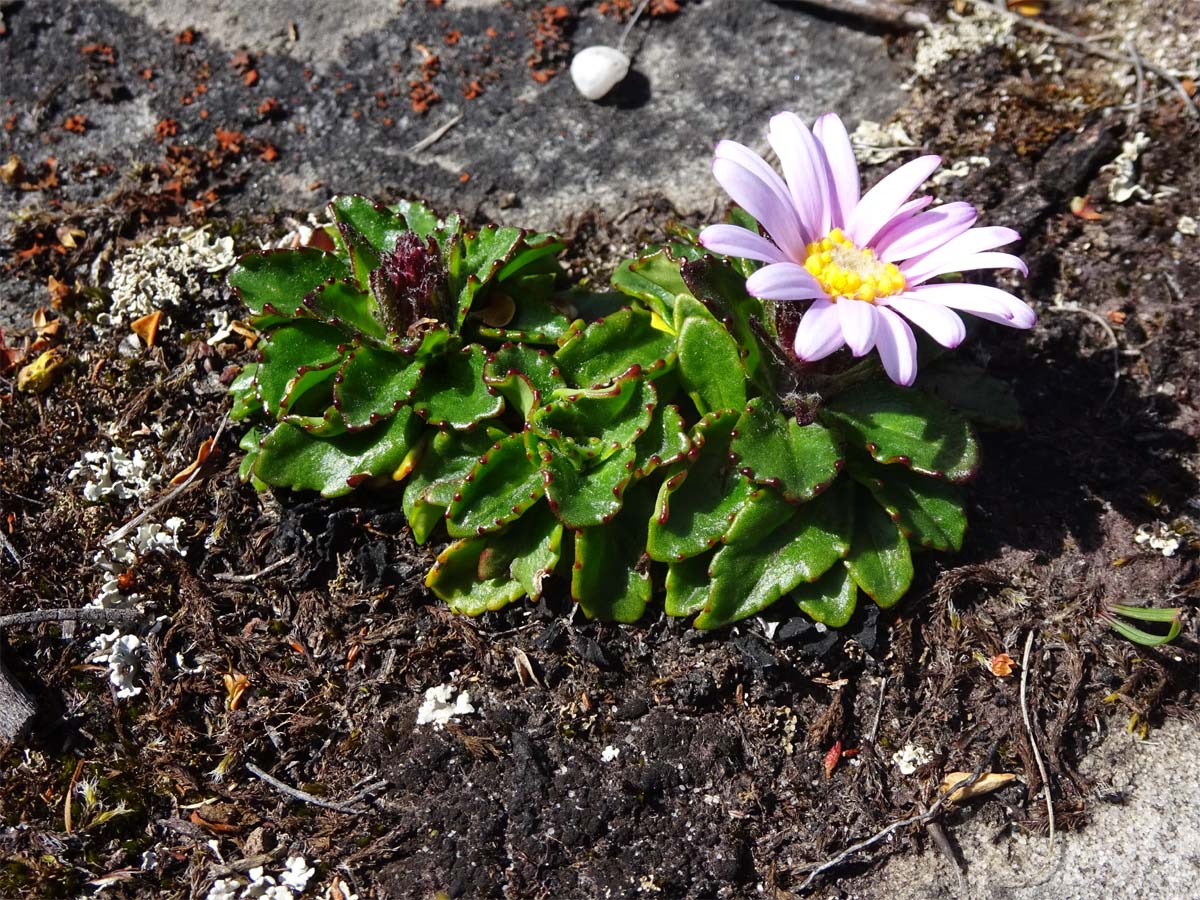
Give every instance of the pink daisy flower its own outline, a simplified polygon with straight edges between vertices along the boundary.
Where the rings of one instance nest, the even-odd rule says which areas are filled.
[[[947,273],[1008,267],[1029,274],[1020,257],[994,250],[1020,239],[1017,231],[1002,227],[973,227],[979,212],[967,202],[953,202],[928,209],[933,197],[908,198],[941,164],[938,155],[923,156],[898,168],[860,197],[858,168],[845,127],[834,113],[820,116],[811,132],[795,114],[785,112],[771,118],[769,140],[782,165],[784,178],[748,147],[728,139],[717,144],[713,166],[714,176],[730,196],[763,226],[769,238],[729,223],[709,226],[699,234],[701,244],[714,252],[768,263],[746,279],[749,294],[773,301],[813,301],[803,315],[795,337],[795,352],[802,361],[817,361],[848,345],[856,358],[878,349],[885,371],[896,384],[911,385],[916,376],[917,354],[911,322],[944,347],[956,347],[966,335],[958,310],[1011,327],[1031,329],[1037,319],[1031,308],[1018,298],[995,287],[958,283],[928,284],[931,279]]]

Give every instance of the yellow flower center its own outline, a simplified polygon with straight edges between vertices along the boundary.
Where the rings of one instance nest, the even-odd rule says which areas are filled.
[[[878,260],[871,249],[857,247],[839,228],[835,228],[822,240],[808,244],[806,250],[805,268],[834,300],[842,298],[873,302],[878,298],[897,294],[906,288],[906,280],[896,265]]]

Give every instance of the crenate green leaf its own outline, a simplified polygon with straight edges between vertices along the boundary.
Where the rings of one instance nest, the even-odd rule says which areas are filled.
[[[798,585],[790,594],[791,598],[801,610],[814,620],[832,628],[840,628],[846,625],[852,616],[857,604],[857,586],[844,565],[835,565],[823,576],[814,583]]]
[[[510,539],[515,545],[509,574],[523,589],[530,598],[535,600],[541,596],[545,579],[554,571],[560,559],[562,550],[563,525],[551,512],[547,504],[538,504],[515,523],[501,537]]]
[[[352,335],[360,334],[379,340],[386,338],[387,329],[378,318],[375,299],[370,293],[362,291],[351,278],[322,284],[303,299],[304,306],[310,314],[317,318],[348,331]]]
[[[431,236],[453,235],[457,232],[459,225],[458,217],[454,215],[448,217],[444,223],[426,206],[419,202],[404,200],[391,206],[391,210],[403,220],[408,230],[412,231],[424,240]]]
[[[359,289],[365,292],[370,290],[370,274],[381,265],[381,254],[371,243],[352,226],[345,223],[338,223],[337,227],[340,243],[349,259],[352,279]]]
[[[332,383],[342,363],[339,358],[319,366],[302,366],[297,368],[297,373],[287,384],[280,406],[280,416],[284,418],[288,415],[309,416],[322,416],[332,402]]]
[[[252,478],[253,467],[258,455],[262,435],[260,429],[252,426],[239,440],[239,448],[247,454],[239,465],[239,479],[244,483]]]
[[[596,466],[583,470],[568,456],[554,451],[548,443],[539,445],[542,452],[541,465],[544,488],[552,510],[561,522],[572,529],[588,528],[609,523],[621,509],[625,490],[633,479],[635,451],[632,447],[623,449]]]
[[[424,372],[424,366],[411,356],[371,346],[361,346],[352,351],[340,368],[333,390],[333,401],[348,429],[352,431],[372,427],[378,422],[392,415],[411,400]]]
[[[836,437],[829,429],[818,423],[800,426],[794,418],[786,417],[762,398],[755,398],[747,406],[736,427],[730,450],[736,456],[739,470],[756,483],[775,487],[789,502],[800,503],[809,500],[835,479],[844,461]]]
[[[519,248],[499,272],[496,277],[499,282],[510,282],[533,275],[556,275],[560,269],[555,258],[567,246],[552,234],[545,233],[523,234],[523,239]]]
[[[625,294],[636,298],[644,303],[665,322],[672,321],[672,311],[677,294],[688,294],[688,289],[680,273],[680,262],[670,257],[664,249],[653,253],[622,262],[612,276],[612,286]]]
[[[664,607],[667,614],[674,617],[688,616],[701,610],[708,596],[710,584],[709,568],[712,561],[712,553],[707,553],[669,564],[665,581]]]
[[[400,235],[411,230],[405,220],[392,209],[356,194],[336,196],[329,205],[335,222],[353,228],[370,246],[378,254],[388,253],[394,250]]]
[[[832,400],[822,411],[826,420],[836,425],[851,444],[864,448],[878,462],[885,464],[901,464],[922,473],[957,483],[970,479],[978,469],[978,448],[972,429],[966,420],[929,395],[881,380],[855,386]]]
[[[452,537],[463,537],[496,531],[519,518],[542,497],[542,474],[527,453],[524,440],[520,434],[513,434],[494,444],[474,465],[463,481],[447,508],[446,517],[447,530]]]
[[[556,355],[561,371],[570,384],[585,387],[593,387],[607,383],[635,368],[644,375],[653,378],[674,364],[674,335],[655,326],[650,313],[644,310],[627,308],[593,324],[565,342]]]
[[[320,437],[287,423],[278,424],[262,441],[253,474],[267,484],[301,490],[315,490],[327,497],[342,496],[369,478],[389,475],[398,467],[418,438],[420,427],[419,421],[407,407],[389,420],[384,427],[332,437]]]
[[[707,629],[720,627],[758,613],[801,584],[815,581],[841,560],[849,548],[848,521],[844,507],[835,496],[823,496],[796,509],[769,489],[762,489],[740,511],[723,548],[717,551],[710,566],[711,584],[703,609],[694,622],[696,628]]]
[[[453,611],[471,616],[478,616],[485,612],[498,610],[525,595],[525,588],[506,573],[500,577],[480,579],[479,572],[481,558],[488,545],[488,539],[476,537],[457,541],[441,552],[426,578],[426,586],[447,603]]]
[[[305,381],[306,372],[324,369],[337,362],[344,356],[346,337],[339,329],[327,324],[305,319],[297,319],[270,332],[260,349],[260,363],[255,371],[254,382],[257,395],[267,414],[276,418],[284,412],[282,405],[298,379]],[[321,379],[309,379],[308,384],[318,383]],[[293,405],[299,395],[290,398]]]
[[[467,233],[452,246],[448,262],[450,292],[455,310],[455,322],[461,328],[471,310],[476,294],[489,282],[493,280],[521,244],[524,232],[516,228],[497,228],[485,227],[474,233]]]
[[[418,544],[423,544],[443,517],[445,511],[478,461],[493,445],[493,440],[481,430],[470,432],[458,432],[446,429],[438,431],[425,439],[423,448],[406,486],[403,498],[403,509]]]
[[[856,584],[882,608],[892,607],[907,591],[913,578],[913,569],[908,541],[886,512],[875,503],[866,490],[859,489],[855,507],[855,529],[850,553],[844,563]]]
[[[228,277],[228,282],[253,316],[272,315],[295,316],[303,307],[304,297],[324,283],[347,278],[351,274],[344,260],[335,255],[313,248],[304,248],[299,250],[270,250],[247,253],[240,258]]]
[[[652,560],[671,562],[695,556],[716,545],[723,537],[739,511],[753,493],[751,482],[732,468],[728,463],[729,442],[739,412],[730,410],[707,415],[694,429],[688,465],[669,472],[659,491],[654,513],[650,521],[646,549]]]
[[[497,390],[484,383],[483,376],[488,354],[481,346],[473,343],[459,352],[444,354],[429,365],[413,400],[414,406],[428,424],[438,427],[450,427],[462,430],[471,428],[483,421],[497,416],[504,410],[504,399]]]
[[[637,621],[643,615],[652,591],[648,560],[645,555],[646,521],[653,503],[653,492],[637,485],[630,492],[619,524],[576,531],[574,562],[571,581],[571,594],[588,617],[630,623]]]
[[[261,409],[261,403],[258,398],[255,386],[255,379],[258,367],[257,362],[243,366],[229,386],[229,392],[232,396],[232,404],[230,412],[230,419],[236,422],[242,421]]]
[[[764,323],[764,312],[762,302],[745,291],[745,278],[717,258],[706,256],[698,260],[685,263],[680,271],[693,296],[705,304],[735,338],[741,351],[745,368],[752,381],[762,389],[768,386],[763,366],[763,355],[752,322]]]
[[[566,386],[552,355],[547,350],[515,344],[506,344],[488,356],[483,373],[483,382],[496,389],[510,405],[520,410],[524,418],[528,419],[532,411],[558,389]]]
[[[671,404],[660,404],[656,409],[644,434],[637,439],[634,445],[636,452],[634,463],[636,478],[644,478],[660,467],[672,465],[682,460],[693,446],[686,430],[678,406]]]
[[[650,425],[658,401],[654,385],[630,373],[606,387],[587,390],[568,388],[558,390],[530,417],[529,426],[534,433],[556,443],[568,442],[580,457],[605,459],[630,445],[642,435]]]
[[[675,309],[677,338],[678,371],[681,384],[702,415],[717,409],[739,409],[746,405],[746,375],[737,343],[725,328],[699,302],[682,296]],[[680,311],[686,308],[696,312],[681,319]]]
[[[865,486],[907,537],[914,539],[923,546],[942,551],[959,551],[961,547],[967,525],[961,488],[941,480],[927,477],[900,466],[880,466],[871,462],[851,460],[849,470],[853,478]]]

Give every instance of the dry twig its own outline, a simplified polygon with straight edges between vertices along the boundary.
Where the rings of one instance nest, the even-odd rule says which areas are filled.
[[[251,763],[246,762],[245,766],[250,772],[270,786],[282,793],[296,800],[323,808],[351,815],[361,815],[364,810],[343,804],[327,801],[287,784],[277,779]]]
[[[84,607],[82,608],[66,608],[31,610],[0,616],[0,630],[13,626],[29,625],[50,622],[89,622],[130,624],[141,619],[142,615],[137,609],[114,609],[98,607]]]
[[[834,14],[868,21],[874,24],[912,30],[926,29],[930,24],[929,16],[919,11],[909,8],[899,3],[876,0],[798,0],[803,5],[812,6]]]
[[[1043,869],[1051,864],[1054,854],[1055,820],[1051,789],[1047,771],[1038,746],[1032,726],[1027,699],[1027,684],[1031,651],[1035,632],[1031,630],[1027,636],[1023,654],[1020,693],[1022,716],[1033,753],[1041,778],[1047,808],[1049,835],[1048,857]]]
[[[217,580],[234,583],[250,583],[255,581],[259,578],[275,571],[294,561],[297,557],[298,553],[292,553],[268,565],[256,572],[242,575],[230,573],[216,573],[212,577]]]
[[[408,148],[407,153],[412,154],[421,152],[431,146],[443,137],[449,130],[462,121],[464,117],[461,112],[451,119],[437,128],[424,138],[420,140]]]
[[[4,533],[0,530],[0,549],[3,549],[12,559],[19,569],[23,562],[22,558]]]
[[[1141,117],[1145,91],[1144,71],[1141,58],[1136,48],[1131,40],[1127,40],[1125,46],[1134,67],[1136,76],[1135,99],[1134,107],[1127,122],[1127,126],[1130,131],[1134,131]]]
[[[800,892],[805,891],[820,874],[839,865],[849,857],[878,843],[896,831],[914,825],[923,825],[933,820],[955,792],[973,785],[982,777],[983,771],[993,756],[998,745],[998,739],[983,757],[971,775],[955,783],[937,799],[927,811],[892,823],[870,837],[850,846],[836,856],[812,869],[807,878],[799,887]]]
[[[881,718],[885,697],[888,679],[885,675],[881,681],[878,706],[868,738],[868,743],[873,744],[875,743]]]
[[[1121,377],[1119,341],[1113,328],[1105,318],[1095,312],[1073,303],[1046,307],[1046,312],[1078,314],[1090,319],[1102,328],[1109,340],[1109,348],[1113,353],[1113,382],[1104,402],[1106,406],[1116,391]]]

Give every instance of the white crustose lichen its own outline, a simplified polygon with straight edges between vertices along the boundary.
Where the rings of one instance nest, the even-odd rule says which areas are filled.
[[[236,260],[231,237],[212,238],[206,226],[201,228],[169,229],[164,235],[149,242],[129,249],[114,264],[106,286],[112,295],[109,310],[98,315],[97,321],[102,327],[115,328],[154,311],[178,306],[199,293],[201,273],[216,274],[232,266]]]

